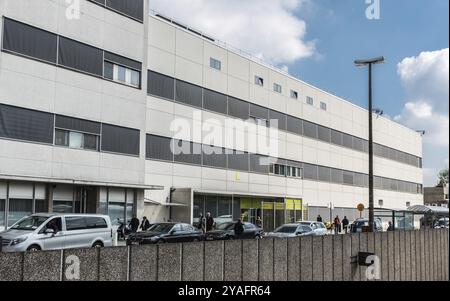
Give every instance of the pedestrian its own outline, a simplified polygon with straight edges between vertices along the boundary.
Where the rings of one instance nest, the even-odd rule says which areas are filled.
[[[342,221],[343,228],[345,232],[346,235],[348,233],[348,229],[349,221],[345,215],[344,218]]]
[[[132,233],[136,233],[139,227],[140,223],[139,219],[135,216],[134,215],[130,222],[130,226],[131,230]]]
[[[262,220],[260,216],[258,216],[256,221],[256,225],[258,228],[262,228]]]
[[[214,221],[213,217],[212,217],[210,212],[208,212],[206,216],[206,232],[212,231],[213,230],[214,222]]]
[[[339,234],[341,231],[341,222],[339,218],[339,216],[336,216],[334,220],[335,232],[335,234]]]
[[[207,233],[206,232],[206,219],[202,213],[200,213],[199,217],[199,221],[197,225],[197,229],[202,231],[203,234]]]
[[[387,232],[388,231],[393,231],[394,230],[393,225],[391,221],[389,221],[388,226]]]
[[[323,220],[321,216],[320,217],[320,213],[317,217],[317,222],[322,222]]]
[[[149,221],[146,216],[144,216],[141,224],[140,229],[143,231],[147,231],[150,227],[151,226]]]
[[[234,226],[234,230],[235,238],[238,239],[239,239],[244,231],[244,226],[240,218],[235,224]]]

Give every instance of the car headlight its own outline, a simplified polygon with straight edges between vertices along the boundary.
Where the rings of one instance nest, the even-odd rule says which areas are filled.
[[[12,246],[17,245],[21,243],[22,243],[27,240],[27,237],[24,237],[20,238],[12,240],[11,245]]]

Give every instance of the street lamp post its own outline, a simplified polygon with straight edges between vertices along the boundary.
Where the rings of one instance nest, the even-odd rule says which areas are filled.
[[[369,72],[369,92],[368,98],[369,106],[368,110],[369,114],[369,226],[370,232],[373,232],[374,214],[374,186],[373,163],[373,116],[372,93],[372,65],[384,63],[384,57],[378,57],[373,59],[363,60],[357,60],[354,62],[356,66],[368,66]]]

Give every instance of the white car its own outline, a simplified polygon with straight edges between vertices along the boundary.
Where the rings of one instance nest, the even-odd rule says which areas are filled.
[[[314,235],[314,233],[310,226],[299,224],[286,224],[279,227],[272,232],[268,233],[265,237],[284,238],[300,236],[310,236]]]
[[[323,222],[311,221],[299,221],[298,223],[302,225],[310,226],[313,231],[315,236],[318,236],[327,235],[328,233],[327,229],[324,223]]]

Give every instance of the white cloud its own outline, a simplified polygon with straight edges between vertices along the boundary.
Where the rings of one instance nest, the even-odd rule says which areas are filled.
[[[424,138],[424,163],[426,168],[425,179],[425,185],[435,185],[437,172],[448,164],[449,136],[449,48],[437,51],[429,52],[423,52],[417,56],[406,58],[398,64],[397,69],[406,93],[407,98],[406,103],[401,114],[395,117],[395,120],[402,123],[411,128],[426,131]]]
[[[150,7],[162,14],[185,23],[233,46],[244,50],[270,63],[278,65],[287,65],[303,58],[313,57],[315,53],[315,41],[305,41],[306,29],[306,23],[293,14],[300,9],[307,0],[222,0],[150,0]]]

